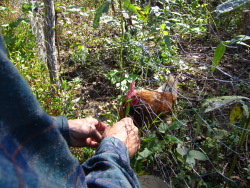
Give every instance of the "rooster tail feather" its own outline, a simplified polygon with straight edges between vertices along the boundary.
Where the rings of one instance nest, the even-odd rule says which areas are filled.
[[[170,74],[171,75],[166,76],[166,82],[160,87],[155,91],[164,92],[171,92],[173,95],[173,99],[175,100],[177,99],[177,95],[178,81],[178,76],[175,76],[174,78],[174,76]]]
[[[177,98],[177,95],[178,91],[177,93],[178,87],[178,80],[179,76],[177,76],[173,77],[174,76],[170,75],[172,77],[171,80],[170,82],[170,79],[168,85],[170,85],[171,91],[173,96],[174,102]]]

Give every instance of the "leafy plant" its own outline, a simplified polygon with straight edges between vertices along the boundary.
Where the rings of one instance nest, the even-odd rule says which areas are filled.
[[[195,164],[195,160],[199,160],[204,161],[208,160],[206,156],[201,152],[197,150],[190,150],[186,147],[185,146],[183,147],[180,145],[179,144],[176,150],[185,160],[185,162],[191,166],[194,166]]]
[[[230,47],[234,45],[240,45],[248,47],[250,47],[248,44],[244,43],[244,41],[250,40],[250,36],[240,35],[235,37],[229,41],[227,41],[219,43],[215,50],[214,56],[212,62],[211,72],[214,73],[215,70],[217,66],[218,66],[221,59],[222,58],[227,47]]]
[[[127,91],[128,89],[128,83],[132,83],[132,81],[133,81],[139,76],[137,75],[131,75],[125,74],[125,76],[119,76],[123,73],[122,71],[114,70],[110,72],[111,73],[106,74],[106,77],[110,80],[112,84],[115,84],[117,89],[119,89],[123,92]]]
[[[111,2],[111,0],[108,0],[104,2],[100,7],[96,9],[96,13],[93,21],[93,28],[94,28],[96,29],[99,25],[100,18],[102,15],[103,14],[108,12],[109,6]]]
[[[246,3],[250,2],[247,0],[229,0],[223,3],[218,6],[217,7],[215,11],[218,14],[220,14],[232,11],[233,10],[238,8]]]
[[[232,108],[230,112],[229,120],[232,125],[234,125],[237,121],[241,122],[242,131],[240,137],[240,138],[237,144],[237,149],[240,151],[246,139],[247,134],[250,127],[250,117],[249,108],[246,102],[244,101],[250,101],[250,99],[246,97],[238,96],[224,96],[222,97],[216,97],[211,99],[207,99],[203,104],[204,109],[205,107],[205,112],[213,111],[213,110],[221,108],[223,106],[228,105],[233,103],[235,104]],[[228,173],[230,178],[231,177],[235,167],[237,161],[238,155],[239,154],[235,153],[233,159],[229,173]],[[238,105],[240,104],[241,106]]]

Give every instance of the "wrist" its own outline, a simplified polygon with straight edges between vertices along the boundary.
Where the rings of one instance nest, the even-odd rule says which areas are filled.
[[[62,116],[57,116],[59,117],[55,117],[55,122],[56,126],[59,130],[61,134],[66,141],[68,145],[71,145],[70,131],[69,128],[68,119],[66,117]]]

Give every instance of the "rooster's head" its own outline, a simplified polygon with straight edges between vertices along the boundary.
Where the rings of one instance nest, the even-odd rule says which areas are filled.
[[[133,105],[137,105],[139,102],[137,96],[137,94],[135,88],[135,82],[134,80],[131,84],[130,89],[127,91],[125,99],[127,101],[129,100],[132,106]]]

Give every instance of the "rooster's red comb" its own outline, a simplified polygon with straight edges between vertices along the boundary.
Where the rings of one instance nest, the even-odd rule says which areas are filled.
[[[134,90],[135,88],[135,81],[133,81],[130,86],[130,90],[127,91],[126,96],[127,94],[126,98],[129,99],[136,95],[136,91]]]

